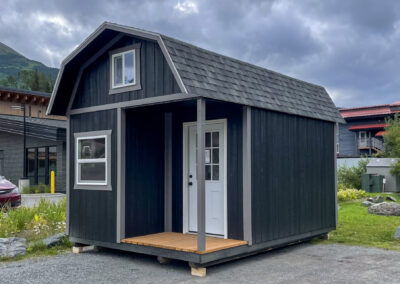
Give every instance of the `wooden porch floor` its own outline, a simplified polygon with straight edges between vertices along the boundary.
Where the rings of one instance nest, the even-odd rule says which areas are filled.
[[[137,245],[156,247],[171,250],[189,252],[199,254],[204,254],[217,251],[231,248],[239,246],[247,245],[247,241],[230,239],[225,239],[206,236],[206,251],[197,251],[197,235],[179,233],[171,232],[164,232],[162,233],[153,234],[123,239],[122,242],[125,243]]]

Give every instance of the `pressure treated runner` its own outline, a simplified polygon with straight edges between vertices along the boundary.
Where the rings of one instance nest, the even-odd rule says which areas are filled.
[[[204,254],[217,251],[239,246],[247,245],[247,241],[229,239],[225,239],[213,237],[206,237],[206,251],[197,251],[197,237],[196,235],[171,232],[164,232],[160,233],[141,236],[124,239],[123,238],[122,242],[131,244],[155,247],[180,251],[195,253],[200,254]]]

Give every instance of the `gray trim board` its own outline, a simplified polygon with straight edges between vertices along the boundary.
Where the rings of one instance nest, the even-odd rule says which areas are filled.
[[[206,249],[205,214],[206,205],[205,204],[205,157],[204,153],[205,149],[205,136],[204,125],[206,118],[206,104],[204,98],[198,98],[197,101],[197,129],[196,127],[197,135],[197,245],[198,251],[203,251]]]
[[[172,115],[171,111],[164,114],[164,211],[165,209],[164,216],[164,228],[165,232],[172,232],[172,193],[172,147]]]
[[[337,176],[337,152],[338,134],[338,123],[335,123],[334,130],[334,140],[335,138],[334,145],[334,178],[335,184],[334,188],[335,192],[335,225],[337,228],[338,222],[338,207],[337,188],[338,183]]]
[[[248,245],[252,245],[252,206],[252,201],[251,194],[252,190],[251,171],[251,106],[243,106],[243,168],[242,166],[243,174],[243,236],[244,240],[248,241]]]
[[[112,176],[111,175],[111,166],[112,168],[111,161],[112,143],[111,138],[112,130],[99,130],[101,131],[78,132],[74,133],[74,146],[75,152],[73,156],[74,158],[74,173],[75,171],[74,180],[74,190],[101,190],[110,191],[112,190],[111,181]],[[77,167],[76,166],[76,148],[77,150],[76,144],[77,138],[82,138],[94,136],[99,136],[102,135],[106,135],[107,137],[106,141],[107,147],[107,171],[106,175],[107,185],[99,185],[95,184],[91,185],[87,185],[77,184],[76,180],[77,180],[78,173],[76,171]]]
[[[117,229],[116,240],[118,244],[121,239],[125,239],[125,152],[125,137],[126,121],[126,117],[125,110],[119,108],[117,111],[117,223],[116,221]]]
[[[136,43],[134,44],[110,51],[109,54],[109,60],[110,64],[109,68],[110,86],[109,95],[117,94],[119,93],[137,90],[141,89],[141,74],[140,53],[141,43]],[[113,82],[112,82],[114,78],[112,77],[113,71],[113,65],[112,56],[119,53],[127,51],[131,51],[129,50],[135,50],[135,84],[129,86],[119,87],[112,88],[113,84]]]
[[[71,117],[67,116],[66,138],[66,234],[70,235],[69,234],[70,212],[70,118]]]
[[[178,94],[173,94],[169,95],[153,97],[142,99],[135,100],[116,103],[96,106],[71,110],[68,114],[73,115],[87,113],[99,111],[106,110],[121,108],[130,108],[137,107],[154,105],[158,104],[169,103],[188,100],[194,99],[199,97],[198,95],[194,95],[181,93],[176,93]]]

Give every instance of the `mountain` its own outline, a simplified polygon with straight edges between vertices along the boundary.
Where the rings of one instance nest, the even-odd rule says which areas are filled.
[[[58,73],[58,69],[49,67],[40,62],[29,59],[17,52],[15,50],[0,42],[0,80],[6,78],[10,75],[16,77],[19,71],[24,70],[37,70],[38,72],[42,72],[50,76],[55,79]]]

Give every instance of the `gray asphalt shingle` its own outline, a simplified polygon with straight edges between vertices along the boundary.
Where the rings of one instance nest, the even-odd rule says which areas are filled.
[[[250,64],[203,49],[166,36],[161,35],[167,49],[186,88],[189,93],[211,98],[258,107],[324,120],[338,122],[344,122],[341,116],[327,92],[323,87],[309,83]]]

